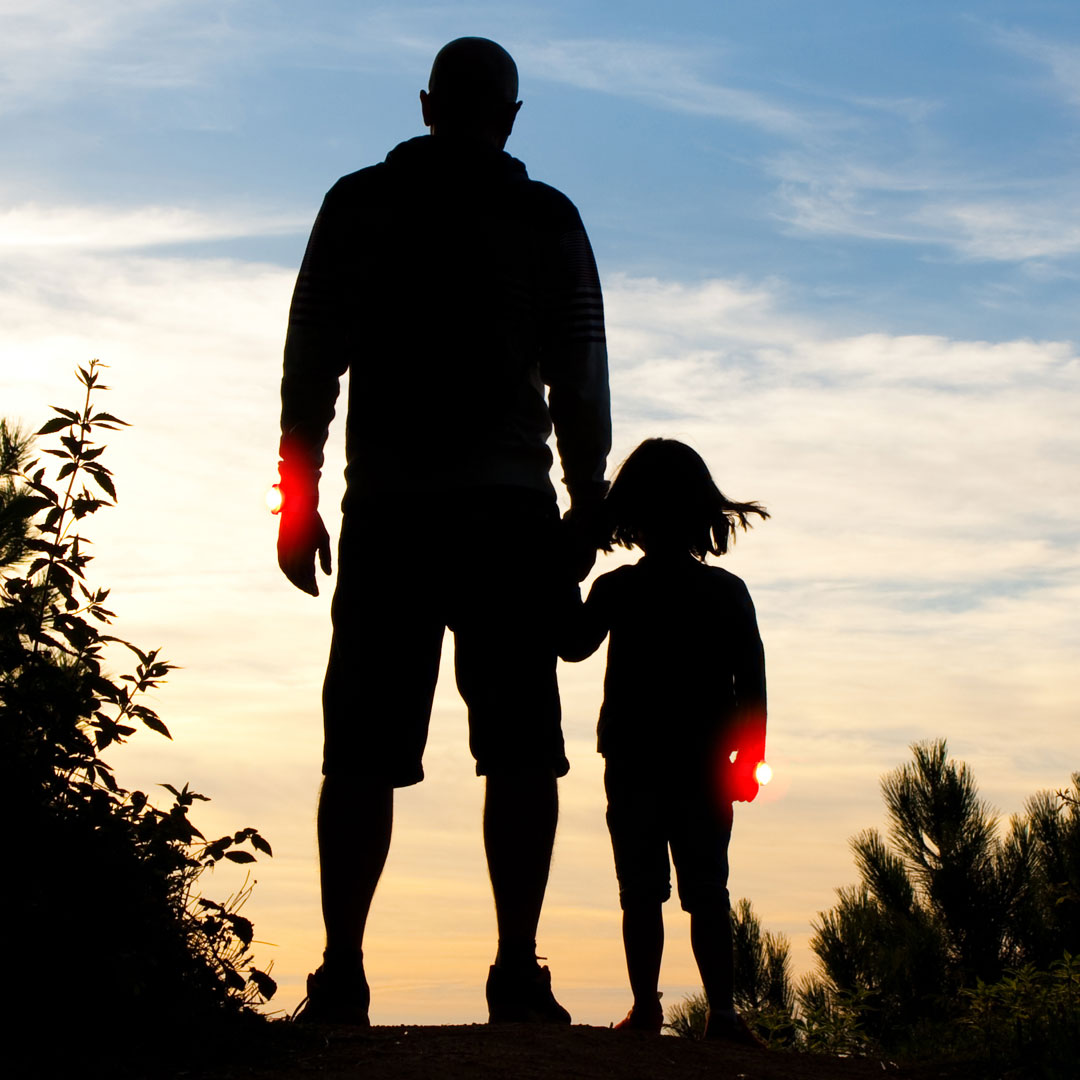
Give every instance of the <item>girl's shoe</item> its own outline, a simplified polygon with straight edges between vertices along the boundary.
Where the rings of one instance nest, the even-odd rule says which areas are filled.
[[[613,1026],[615,1031],[640,1031],[655,1034],[660,1034],[664,1022],[663,1009],[659,1000],[662,995],[658,992],[657,1000],[653,1006],[642,1007],[634,1005],[623,1020]]]
[[[733,1018],[722,1014],[710,1015],[706,1024],[704,1039],[708,1041],[722,1041],[730,1044],[763,1050],[767,1049],[767,1044],[757,1035],[752,1030],[744,1019],[736,1013]]]

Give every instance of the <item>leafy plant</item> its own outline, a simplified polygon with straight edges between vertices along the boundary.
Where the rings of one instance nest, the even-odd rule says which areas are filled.
[[[131,737],[139,726],[172,737],[146,698],[174,668],[156,649],[144,650],[108,631],[115,614],[106,606],[110,591],[87,583],[88,543],[81,531],[85,519],[116,500],[116,488],[97,436],[127,424],[94,406],[102,364],[76,369],[85,394],[79,409],[60,408],[36,435],[57,435],[59,445],[42,450],[59,464],[51,482],[41,461],[29,461],[29,439],[0,423],[0,738],[6,770],[2,792],[5,821],[16,826],[7,852],[20,884],[4,893],[5,926],[16,929],[12,959],[22,992],[15,1010],[34,1011],[57,1000],[57,985],[77,983],[82,1004],[65,1011],[67,1023],[96,1026],[100,1006],[147,1030],[175,1029],[191,1016],[232,1011],[273,996],[274,980],[253,962],[251,923],[238,912],[251,889],[247,883],[223,904],[202,897],[198,888],[203,874],[222,860],[246,864],[272,849],[253,827],[208,842],[188,817],[189,808],[206,797],[188,788],[164,785],[173,798],[166,810],[155,807],[145,793],[121,788],[102,751]],[[106,662],[125,653],[133,659],[130,671],[111,675]]]
[[[1062,1079],[1075,1076],[1077,1049],[1080,1045],[1080,958],[1067,953],[1043,972],[1027,964],[993,984],[978,983],[974,988],[961,991],[967,1008],[961,1022],[974,1033],[979,1047],[986,1057],[1015,1066],[1024,1075]]]
[[[709,1009],[708,999],[702,990],[686,996],[668,1008],[665,1026],[673,1035],[684,1038],[700,1040],[704,1037]]]
[[[863,1021],[870,1007],[867,993],[860,989],[849,991],[834,990],[811,976],[803,981],[797,993],[797,1010],[793,1022],[795,1033],[791,1046],[800,1051],[846,1057],[859,1057],[877,1053],[878,1047],[865,1030]]]

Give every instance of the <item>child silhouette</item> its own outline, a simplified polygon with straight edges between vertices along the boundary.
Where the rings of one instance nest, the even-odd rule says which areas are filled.
[[[675,866],[681,905],[690,914],[692,947],[710,1007],[706,1037],[762,1045],[734,1011],[732,950],[727,883],[732,801],[753,801],[759,787],[753,771],[764,758],[766,715],[764,657],[752,601],[743,580],[703,560],[725,552],[737,524],[748,528],[748,515],[769,516],[757,503],[733,503],[718,490],[702,458],[687,445],[670,439],[646,439],[619,469],[606,501],[604,550],[614,543],[644,551],[642,559],[599,577],[568,625],[560,653],[565,660],[584,660],[610,634],[603,703],[598,726],[598,751],[604,755],[607,814],[623,913],[623,938],[634,1006],[616,1029],[660,1032],[664,1018],[657,991],[664,936],[661,904],[671,895],[668,847]]]

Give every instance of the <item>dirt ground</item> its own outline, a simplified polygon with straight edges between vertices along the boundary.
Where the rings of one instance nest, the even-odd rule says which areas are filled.
[[[264,1041],[256,1052],[243,1055],[243,1061],[226,1066],[190,1067],[175,1074],[178,1080],[368,1080],[650,1080],[867,1080],[891,1076],[911,1080],[961,1080],[976,1075],[955,1067],[902,1068],[888,1061],[839,1059],[705,1044],[673,1037],[623,1033],[590,1026],[542,1027],[532,1025],[399,1027],[374,1027],[366,1031],[344,1028],[309,1029],[275,1024],[274,1038]]]

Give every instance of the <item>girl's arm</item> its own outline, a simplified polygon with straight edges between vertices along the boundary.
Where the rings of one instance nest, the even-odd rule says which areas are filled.
[[[734,687],[737,711],[736,718],[735,743],[737,749],[736,768],[740,778],[745,780],[756,795],[757,783],[753,778],[753,771],[758,763],[765,760],[767,706],[764,652],[752,600],[744,585],[740,581],[739,614],[735,644]]]
[[[574,588],[569,607],[561,621],[558,652],[563,660],[575,662],[583,660],[596,651],[606,636],[610,627],[609,606],[607,600],[609,589],[606,583],[607,575],[603,575],[593,583],[586,601],[582,604],[579,587]]]

